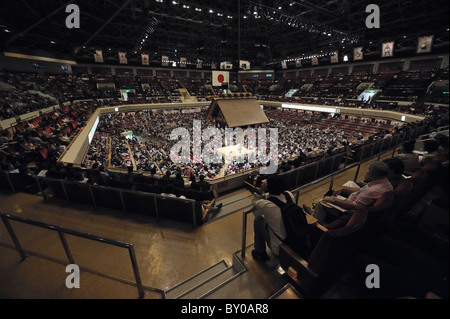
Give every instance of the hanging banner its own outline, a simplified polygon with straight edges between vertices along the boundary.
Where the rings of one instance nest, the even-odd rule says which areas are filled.
[[[162,66],[169,66],[169,57],[167,56],[162,56]]]
[[[118,53],[119,55],[119,63],[122,64],[127,64],[128,62],[127,63],[126,53],[124,52],[120,52]]]
[[[185,57],[180,57],[180,67],[185,68],[186,68],[187,62],[187,58]]]
[[[142,65],[149,65],[149,55],[147,54],[141,54]]]
[[[242,60],[240,60],[240,68],[244,70],[250,70],[250,65],[251,65],[250,61]]]
[[[296,67],[302,67],[302,64],[301,59],[296,59],[295,64],[296,62]]]
[[[319,65],[318,58],[319,57],[312,57],[311,60],[312,65]]]
[[[363,60],[363,47],[357,47],[353,49],[353,60],[355,61],[359,60]]]
[[[217,69],[217,63],[216,62],[212,62],[211,65],[211,69],[215,69],[213,70]]]
[[[331,63],[337,63],[339,62],[338,57],[338,51],[334,52],[331,56]]]
[[[418,38],[417,52],[416,53],[418,54],[423,53],[427,53],[431,52],[432,47],[434,39],[434,35],[430,35],[432,36],[423,36]]]
[[[281,61],[282,69],[287,69],[287,62],[286,61],[282,61],[282,63]]]
[[[94,58],[96,63],[102,63],[104,62],[102,52],[102,50],[95,50]]]
[[[220,69],[231,70],[233,68],[233,64],[229,62],[225,61],[221,62],[220,63]]]
[[[394,55],[394,47],[395,41],[390,41],[392,42],[386,42],[382,44],[382,57],[393,57]]]
[[[197,66],[195,67],[200,68],[202,68],[202,65],[203,61],[199,59],[197,59]]]

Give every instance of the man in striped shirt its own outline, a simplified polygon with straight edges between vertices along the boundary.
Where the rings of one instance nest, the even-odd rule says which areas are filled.
[[[389,168],[387,164],[381,161],[377,161],[370,164],[365,180],[369,181],[364,187],[360,188],[343,187],[335,191],[332,196],[327,196],[323,197],[322,201],[317,204],[313,212],[311,212],[312,216],[316,218],[320,224],[326,225],[330,220],[340,216],[346,212],[373,205],[378,198],[384,193],[394,189],[388,179]],[[350,194],[346,199],[340,196],[338,196],[344,193]]]

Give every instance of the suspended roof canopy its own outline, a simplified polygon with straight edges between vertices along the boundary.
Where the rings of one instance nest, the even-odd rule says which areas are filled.
[[[217,98],[212,101],[205,116],[205,120],[210,121],[214,121],[225,124],[230,128],[239,127],[244,127],[256,124],[268,123],[269,121],[266,115],[255,98],[246,96],[233,96],[229,97]]]

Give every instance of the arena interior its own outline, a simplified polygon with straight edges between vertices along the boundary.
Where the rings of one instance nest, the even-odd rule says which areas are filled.
[[[202,305],[203,299],[251,301],[270,306],[272,315],[282,310],[282,298],[304,307],[299,299],[448,299],[448,176],[449,104],[448,3],[440,1],[260,1],[145,0],[72,2],[68,1],[2,1],[0,16],[0,189],[0,296],[4,299],[145,299],[160,302],[164,299],[189,299],[190,305]],[[401,158],[402,166],[388,198],[364,210],[365,220],[356,227],[323,225],[307,213],[314,240],[310,253],[302,256],[283,243],[278,256],[269,251],[269,261],[262,263],[252,258],[254,232],[253,193],[264,193],[268,177],[279,175],[300,206],[316,207],[324,196],[349,181],[363,183],[370,164]],[[78,266],[80,288],[67,285],[72,265]],[[187,301],[172,308],[174,315],[184,311]],[[404,153],[415,154],[416,163],[405,161]]]

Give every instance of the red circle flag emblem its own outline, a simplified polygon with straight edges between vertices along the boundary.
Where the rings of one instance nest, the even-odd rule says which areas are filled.
[[[229,81],[229,72],[225,71],[212,71],[212,85],[215,86],[221,86],[225,83],[228,83]]]

